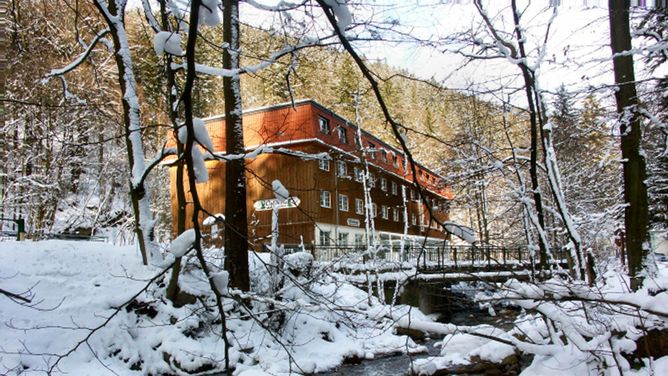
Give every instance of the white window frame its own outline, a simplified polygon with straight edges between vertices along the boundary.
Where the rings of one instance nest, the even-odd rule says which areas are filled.
[[[387,190],[387,179],[385,177],[381,177],[380,182],[380,187],[382,191],[386,192]]]
[[[370,173],[369,172],[368,184],[370,188],[375,188],[376,182],[376,178],[374,174]]]
[[[340,211],[343,211],[348,212],[349,210],[349,202],[348,197],[347,195],[339,194],[338,197],[338,206]]]
[[[338,234],[337,245],[342,246],[346,246],[348,245],[349,233],[347,232],[339,232]]]
[[[331,208],[331,194],[329,191],[325,190],[320,190],[320,206],[326,208]]]
[[[355,200],[355,210],[356,214],[363,215],[364,215],[364,200],[357,198]]]
[[[337,170],[337,176],[340,177],[347,177],[347,165],[345,161],[338,161],[336,162]]]
[[[365,243],[363,234],[355,234],[354,240],[354,244],[356,247],[360,247],[364,246]]]
[[[329,124],[329,120],[321,116],[318,116],[318,121],[319,131],[324,134],[328,134],[327,135],[331,134],[331,129]]]
[[[380,153],[382,162],[387,163],[388,161],[387,155],[388,153],[385,149],[381,149]]]
[[[354,180],[357,182],[362,182],[364,178],[364,172],[362,168],[358,166],[354,166],[353,170]]]
[[[399,220],[399,209],[395,207],[393,209],[393,220],[394,222],[398,222]]]
[[[327,231],[320,229],[319,232],[319,245],[330,245],[331,243],[331,231]]]
[[[373,203],[372,202],[371,210],[371,214],[372,218],[376,218],[377,216],[377,204]]]
[[[391,191],[392,195],[398,195],[398,185],[395,181],[391,181]]]
[[[411,222],[413,226],[416,226],[417,224],[417,219],[415,214],[413,214],[415,213],[411,214]]]
[[[325,171],[330,171],[330,161],[327,159],[319,159],[318,163],[319,165],[319,169]]]
[[[370,157],[370,159],[375,159],[376,151],[376,145],[373,143],[369,142],[368,145],[368,150]]]
[[[389,207],[385,205],[382,205],[381,210],[381,215],[382,219],[383,219],[387,220],[389,217]]]
[[[337,129],[338,136],[339,140],[342,144],[348,144],[347,131],[345,127],[341,126],[340,125]]]

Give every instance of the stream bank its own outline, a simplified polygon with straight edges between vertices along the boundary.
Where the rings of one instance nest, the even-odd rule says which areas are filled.
[[[438,322],[470,326],[486,324],[505,330],[509,330],[520,311],[512,309],[501,309],[492,317],[487,310],[480,310],[471,298],[472,294],[456,289],[452,290],[443,285],[431,283],[416,283],[405,286],[397,300],[401,304],[408,304],[419,309],[426,314],[438,315]],[[412,333],[416,343],[426,346],[427,352],[413,355],[402,354],[393,356],[387,356],[369,360],[363,360],[357,364],[344,364],[335,371],[320,373],[320,375],[343,376],[392,376],[408,374],[410,366],[415,360],[440,355],[440,338],[433,338],[425,337],[420,333]],[[488,370],[472,369],[470,374],[492,375],[499,374],[518,374],[522,366],[527,366],[527,359],[520,359],[520,363],[515,367],[508,367],[512,372],[502,372],[498,369],[489,368]],[[391,297],[394,289],[386,287],[386,297]]]

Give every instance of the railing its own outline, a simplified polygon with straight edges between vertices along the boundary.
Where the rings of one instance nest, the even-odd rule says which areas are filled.
[[[435,246],[405,246],[403,252],[399,246],[378,246],[375,252],[366,249],[366,247],[354,246],[320,245],[308,245],[302,246],[289,244],[284,246],[287,252],[292,252],[304,250],[311,253],[316,261],[328,262],[342,260],[347,260],[365,263],[373,258],[396,262],[411,262],[420,267],[442,267],[449,266],[460,267],[467,266],[502,265],[524,263],[531,263],[530,254],[525,246],[513,246],[507,247],[488,245],[457,245]]]
[[[29,234],[25,237],[28,239],[37,240],[51,240],[49,239],[65,240],[86,241],[105,242],[109,239],[105,236],[100,236],[80,234],[38,234]],[[0,234],[0,241],[13,240],[17,239],[17,233],[9,231],[2,231]]]

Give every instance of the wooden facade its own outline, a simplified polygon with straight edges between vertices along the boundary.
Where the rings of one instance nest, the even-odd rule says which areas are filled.
[[[279,210],[279,243],[290,244],[356,246],[364,245],[367,232],[364,213],[365,195],[361,172],[369,171],[371,179],[366,180],[371,186],[368,196],[376,209],[373,228],[377,238],[386,244],[399,239],[404,232],[404,202],[401,189],[405,189],[408,226],[407,233],[414,239],[441,241],[448,236],[429,216],[428,204],[435,218],[442,222],[448,219],[448,201],[452,198],[451,193],[440,177],[421,165],[416,165],[419,183],[424,189],[426,201],[419,198],[409,169],[404,168],[404,154],[365,131],[358,134],[358,129],[352,124],[316,102],[305,100],[290,104],[277,105],[243,112],[244,140],[249,153],[263,145],[266,150],[253,158],[247,158],[247,200],[249,231],[252,243],[257,245],[269,243],[272,211],[262,205],[273,199],[272,180],[279,180],[299,202],[298,206]],[[207,161],[210,181],[197,185],[200,200],[209,213],[224,213],[225,189],[224,185],[225,163],[217,160]],[[224,117],[213,117],[204,120],[216,152],[225,150]],[[176,213],[175,168],[171,168],[172,212]],[[325,158],[311,158],[314,154]]]

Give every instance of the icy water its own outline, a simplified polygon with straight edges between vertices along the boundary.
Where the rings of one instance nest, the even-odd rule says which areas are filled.
[[[439,348],[435,347],[437,340],[429,340],[420,343],[428,348],[428,353],[417,354],[410,356],[405,354],[378,358],[370,360],[364,360],[359,364],[349,364],[339,367],[336,371],[321,373],[317,375],[356,376],[360,376],[364,375],[373,376],[394,376],[406,374],[411,361],[422,358],[439,354]]]

